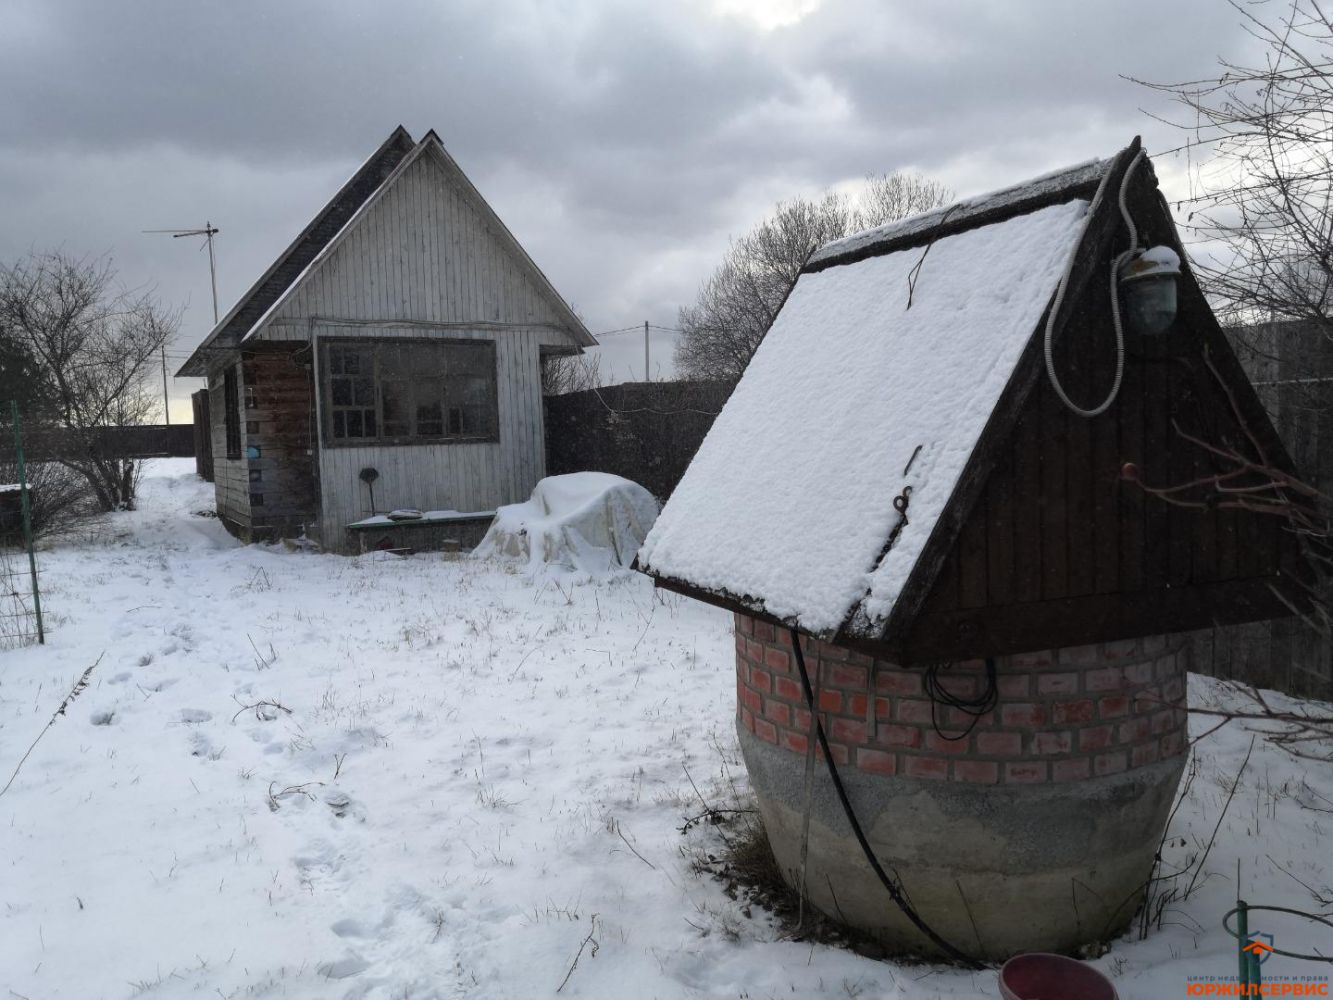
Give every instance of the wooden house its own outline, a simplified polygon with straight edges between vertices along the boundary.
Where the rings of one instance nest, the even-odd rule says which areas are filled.
[[[331,550],[405,545],[444,534],[475,539],[497,506],[525,500],[545,471],[541,371],[544,357],[578,352],[596,342],[440,143],[433,130],[418,142],[399,126],[352,176],[194,351],[178,374],[209,378],[207,407],[218,513],[231,531],[246,541],[306,535]],[[410,527],[387,524],[381,513],[409,508],[427,512]]]

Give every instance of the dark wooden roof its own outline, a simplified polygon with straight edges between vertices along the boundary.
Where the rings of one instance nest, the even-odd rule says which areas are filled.
[[[1213,474],[1210,455],[1184,441],[1182,433],[1246,452],[1255,446],[1272,465],[1291,471],[1292,462],[1197,284],[1150,162],[1144,159],[1126,185],[1126,202],[1144,245],[1169,244],[1182,259],[1177,323],[1167,338],[1128,337],[1124,384],[1114,407],[1091,421],[1076,417],[1058,401],[1045,375],[1043,344],[1046,315],[1039,321],[887,619],[870,620],[857,603],[835,634],[820,636],[905,662],[976,657],[1076,645],[1279,617],[1308,602],[1301,581],[1309,574],[1296,541],[1274,518],[1248,512],[1171,508],[1121,478],[1123,463],[1135,462],[1148,484],[1173,485]],[[830,245],[811,257],[805,272],[848,265],[1098,192],[1071,267],[1064,304],[1052,327],[1056,362],[1068,389],[1087,406],[1104,396],[1114,374],[1116,352],[1110,318],[1109,265],[1126,240],[1117,198],[1122,180],[1140,149],[1138,139],[1115,156]],[[794,626],[766,612],[761,601],[655,575],[658,585],[728,608]]]
[[[307,226],[209,334],[176,374],[183,376],[202,376],[208,373],[211,352],[236,348],[245,335],[291,285],[417,144],[400,124],[319,212]]]

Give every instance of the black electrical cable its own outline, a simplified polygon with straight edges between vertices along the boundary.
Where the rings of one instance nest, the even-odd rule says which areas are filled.
[[[932,664],[925,668],[923,679],[924,690],[931,699],[932,726],[937,735],[946,740],[959,742],[971,734],[983,716],[993,711],[998,703],[997,669],[994,658],[987,657],[985,661],[986,675],[986,686],[980,695],[973,697],[965,697],[949,691],[943,684],[938,673],[946,665],[942,663]],[[971,717],[971,721],[962,733],[950,736],[941,730],[937,717],[937,708],[939,704],[954,708]]]
[[[967,954],[946,940],[930,927],[917,913],[901,889],[885,872],[868,842],[852,807],[842,782],[819,717],[801,647],[799,633],[794,629],[790,629],[790,638],[807,706],[816,725],[816,734],[835,790],[847,819],[866,859],[876,875],[900,910],[917,928],[948,955],[974,969],[985,969],[985,964],[978,959]]]

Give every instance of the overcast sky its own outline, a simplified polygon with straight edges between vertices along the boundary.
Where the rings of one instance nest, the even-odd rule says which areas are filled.
[[[140,234],[145,229],[217,224],[219,302],[223,313],[398,122],[418,136],[432,129],[594,333],[648,321],[670,327],[727,246],[780,199],[853,183],[867,173],[903,169],[925,171],[965,196],[1114,151],[1141,132],[1151,153],[1180,141],[1140,109],[1169,110],[1123,75],[1168,81],[1215,75],[1218,55],[1243,56],[1248,42],[1226,0],[1136,3],[753,0],[506,2],[502,0],[380,0],[370,3],[143,0],[0,0],[0,259],[11,260],[32,248],[112,255],[125,282],[154,284],[163,298],[187,307],[173,356],[181,359],[213,325],[206,259],[189,241]],[[641,337],[608,337],[603,371],[619,380],[643,375]],[[1157,165],[1171,193],[1183,192],[1185,164],[1167,159]],[[665,333],[653,344],[656,376],[671,370]],[[182,379],[174,391],[183,397],[200,383]],[[173,418],[188,419],[188,407],[173,402]]]

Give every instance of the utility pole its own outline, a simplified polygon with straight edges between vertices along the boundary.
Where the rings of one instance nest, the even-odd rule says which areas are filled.
[[[214,249],[214,238],[221,230],[212,226],[210,221],[206,221],[205,226],[201,228],[150,230],[141,231],[147,234],[168,234],[175,238],[202,236],[205,242],[204,246],[208,252],[214,323],[216,327],[219,318]],[[165,348],[163,343],[162,350],[162,367],[164,394],[164,418],[166,425],[170,426],[168,381]]]
[[[645,368],[645,381],[651,381],[649,354],[649,321],[644,320],[644,346]]]

